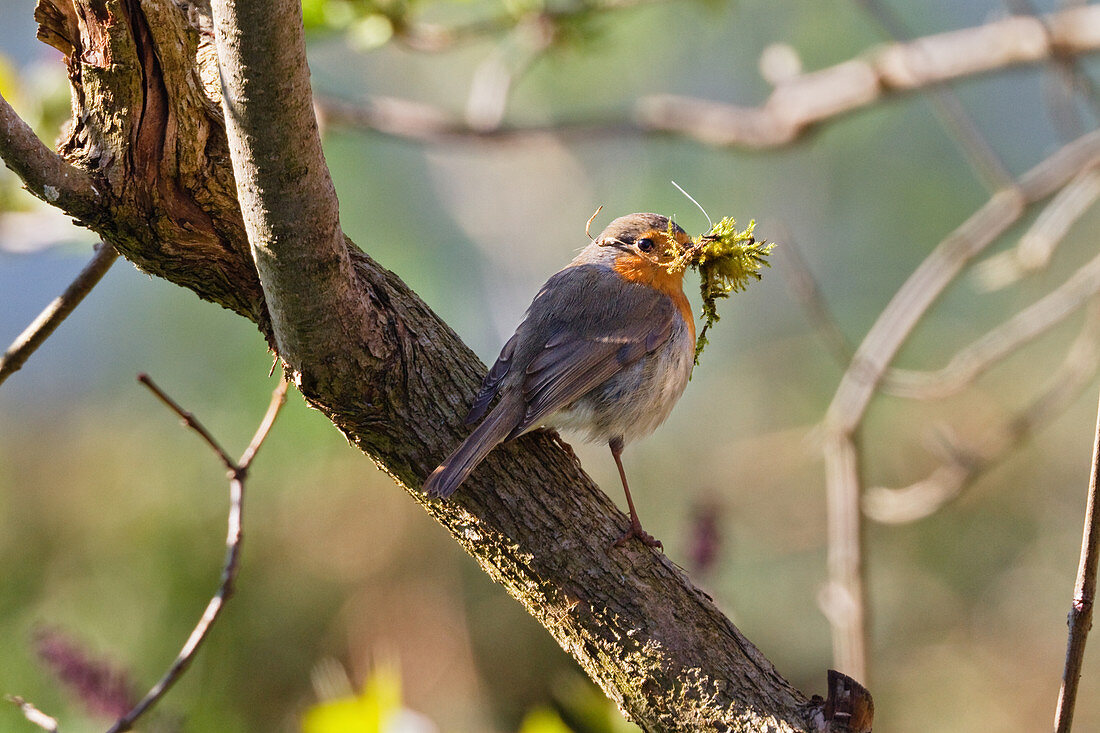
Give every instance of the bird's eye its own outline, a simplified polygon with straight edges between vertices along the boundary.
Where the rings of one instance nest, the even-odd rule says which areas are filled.
[[[649,252],[653,250],[655,246],[655,244],[653,240],[649,238],[641,238],[635,242],[637,248],[642,252]]]

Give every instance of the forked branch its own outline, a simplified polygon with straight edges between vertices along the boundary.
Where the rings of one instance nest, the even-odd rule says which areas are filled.
[[[238,569],[242,537],[242,520],[245,480],[252,461],[266,438],[286,398],[288,382],[282,379],[273,392],[270,404],[248,447],[238,461],[233,461],[201,423],[157,386],[147,375],[141,374],[138,379],[160,400],[179,416],[185,425],[197,433],[212,449],[227,469],[230,487],[230,507],[228,518],[227,551],[219,586],[177,657],[162,677],[137,704],[132,710],[122,717],[109,729],[108,733],[120,733],[131,730],[135,722],[157,702],[186,671],[233,592]]]

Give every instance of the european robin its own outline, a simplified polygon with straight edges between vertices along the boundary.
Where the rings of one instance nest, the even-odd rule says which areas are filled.
[[[569,263],[542,286],[515,332],[488,373],[466,419],[467,425],[485,419],[429,477],[423,487],[430,496],[449,497],[495,446],[541,426],[584,431],[589,441],[607,442],[617,466],[629,506],[631,527],[615,544],[636,538],[653,547],[662,545],[642,529],[629,489],[621,457],[625,444],[652,433],[665,420],[686,387],[694,361],[695,327],[691,308],[682,288],[683,268],[668,268],[668,263],[693,245],[685,231],[662,215],[638,212],[616,219]]]

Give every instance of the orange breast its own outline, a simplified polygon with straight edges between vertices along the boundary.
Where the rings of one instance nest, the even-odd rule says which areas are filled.
[[[664,267],[655,264],[640,256],[625,253],[616,259],[612,268],[625,280],[646,285],[666,294],[677,307],[689,329],[692,339],[695,340],[696,332],[692,310],[689,302],[682,289],[683,273],[671,273]]]

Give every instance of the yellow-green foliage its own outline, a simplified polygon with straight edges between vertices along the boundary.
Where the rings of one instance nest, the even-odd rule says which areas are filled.
[[[402,702],[400,675],[395,666],[379,666],[368,678],[360,694],[321,702],[307,710],[303,716],[301,730],[305,733],[384,733],[389,727],[390,723],[401,710]]]
[[[703,325],[698,334],[695,353],[695,364],[699,363],[699,358],[708,341],[706,335],[710,327],[719,320],[716,305],[717,299],[729,297],[730,293],[745,290],[750,280],[761,280],[761,268],[770,266],[767,258],[776,244],[763,241],[757,242],[753,235],[756,221],[752,220],[744,230],[738,232],[735,219],[725,217],[711,228],[709,232],[693,239],[693,245],[669,265],[671,271],[681,271],[687,266],[695,267],[700,273],[701,287]]]
[[[756,222],[752,219],[743,231],[737,231],[735,219],[724,217],[706,234],[696,240],[696,253],[692,263],[700,272],[704,324],[698,335],[695,356],[696,365],[707,342],[706,334],[712,324],[719,320],[716,305],[717,299],[729,297],[730,293],[744,290],[752,279],[761,280],[760,268],[771,265],[766,259],[776,244],[763,241],[757,242],[753,235]]]

